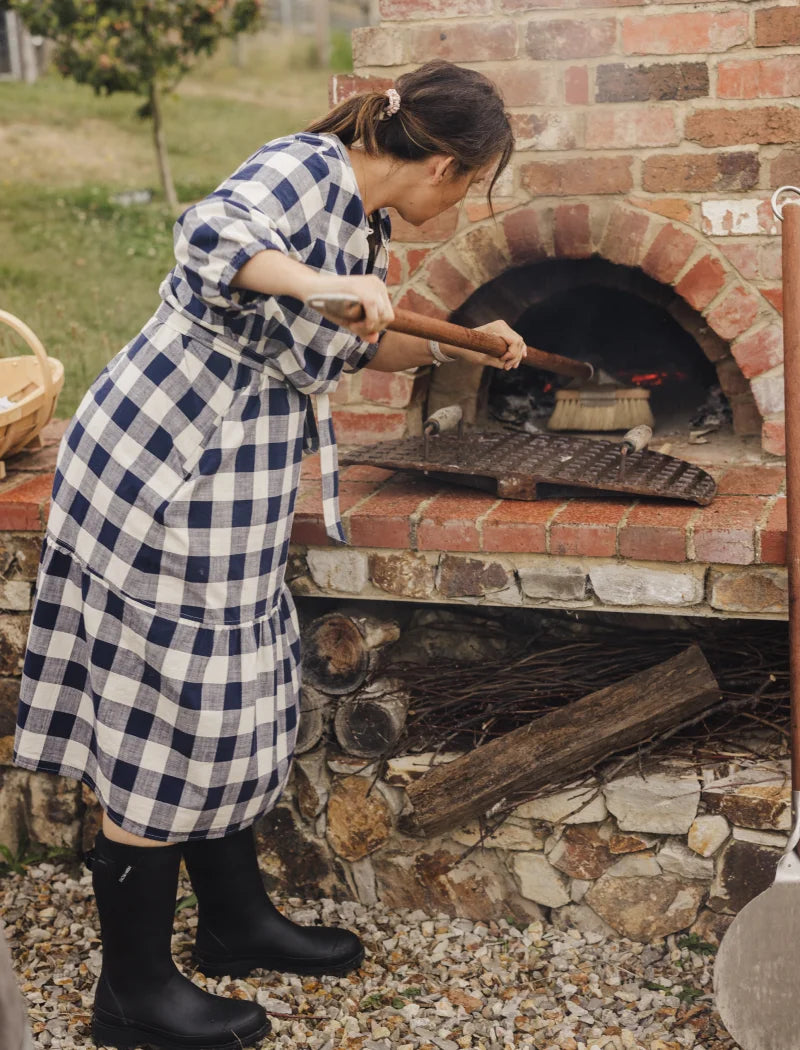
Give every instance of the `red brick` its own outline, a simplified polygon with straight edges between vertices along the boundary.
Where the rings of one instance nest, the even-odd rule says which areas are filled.
[[[301,484],[295,506],[295,510],[290,542],[310,546],[322,546],[331,545],[326,533],[322,509],[321,484],[318,480],[310,479]],[[344,482],[340,480],[339,491],[339,501],[340,511],[344,522],[346,512],[372,494],[379,487],[380,481],[362,482]]]
[[[588,69],[585,65],[568,67],[564,74],[564,91],[566,103],[572,105],[584,105],[589,103],[589,76]]]
[[[647,210],[671,220],[689,224],[693,222],[693,207],[691,202],[676,198],[647,198],[632,196],[627,199],[628,203],[635,207]]]
[[[332,414],[337,440],[342,444],[369,444],[382,440],[392,440],[407,436],[407,421],[405,412],[382,411],[377,407],[373,409],[366,407],[361,410],[333,409]]]
[[[511,124],[518,150],[572,150],[582,144],[583,120],[580,115],[566,112],[563,109],[557,112],[517,114],[511,114]]]
[[[50,473],[35,474],[19,473],[10,476],[0,490],[0,531],[23,530],[40,530],[46,525],[49,514],[49,505],[55,476]]]
[[[395,211],[391,209],[392,239],[399,242],[415,243],[420,242],[440,242],[448,239],[454,232],[458,224],[459,214],[457,207],[452,207],[421,225],[415,226],[407,222]]]
[[[481,540],[477,519],[488,512],[498,502],[494,497],[470,492],[437,495],[421,512],[416,531],[416,550],[471,551],[481,551]]]
[[[516,107],[553,104],[561,101],[561,82],[556,70],[545,67],[535,67],[530,64],[520,65],[515,63],[511,66],[501,66],[486,72],[499,89],[507,106]]]
[[[612,142],[617,148],[659,147],[679,144],[681,140],[681,134],[676,123],[676,115],[671,108],[647,106],[636,108],[627,107],[624,111],[604,109],[591,110],[586,113],[586,132],[585,145],[587,149],[607,149]]]
[[[314,479],[319,479],[321,476],[320,457],[319,453],[305,455],[301,462],[301,480]]]
[[[780,492],[786,480],[786,472],[784,466],[760,464],[756,465],[728,468],[718,482],[718,495],[722,496],[741,495],[760,495],[767,496],[774,495]]]
[[[768,59],[750,60],[733,60],[721,63],[718,67],[717,96],[721,98],[734,98],[743,99],[776,97],[793,98],[800,94],[800,57],[786,55]]]
[[[736,362],[731,356],[718,362],[716,366],[718,380],[723,392],[727,397],[731,397],[750,393],[750,385]]]
[[[409,248],[406,253],[409,277],[413,275],[419,268],[430,253],[431,248]]]
[[[489,201],[483,200],[470,200],[468,197],[465,202],[465,209],[467,217],[470,222],[479,222],[490,217],[494,213],[495,216],[512,208],[517,206],[519,202],[513,199],[497,199],[493,197],[490,208]]]
[[[786,6],[779,6],[755,11],[755,40],[756,46],[776,46],[800,44],[800,8],[793,4]]]
[[[765,510],[766,502],[763,498],[738,496],[717,497],[711,505],[703,509],[694,526],[694,544],[696,560],[702,562],[734,564],[752,564],[755,560],[755,528]]]
[[[726,279],[725,269],[719,260],[708,254],[702,257],[684,276],[676,286],[676,292],[680,295],[693,307],[697,310],[701,310],[713,300],[723,287]]]
[[[787,548],[787,521],[786,498],[779,498],[770,512],[766,523],[760,535],[760,562],[770,564],[786,564]]]
[[[758,182],[760,167],[759,158],[756,152],[737,151],[726,153],[711,153],[658,154],[646,157],[642,169],[642,186],[646,191],[655,193],[670,192],[745,190],[755,187]]]
[[[575,499],[557,514],[550,527],[550,553],[560,555],[581,555],[591,557],[610,557],[616,555],[616,540],[617,528],[629,505],[620,503]]]
[[[437,493],[438,489],[434,484],[425,480],[400,476],[387,484],[347,515],[346,530],[350,543],[357,546],[391,548],[405,550],[411,547],[413,518],[423,505]]]
[[[540,8],[552,8],[571,9],[598,6],[597,0],[501,0],[501,9],[505,12],[513,12],[534,10]],[[611,8],[615,7],[638,6],[642,0],[604,0],[603,7]]]
[[[777,414],[784,410],[784,400],[785,394],[783,376],[782,371],[756,376],[751,381],[751,390],[762,416],[766,418]]]
[[[619,207],[613,210],[610,216],[600,246],[600,252],[605,259],[611,262],[632,267],[640,265],[643,255],[643,245],[647,241],[652,220],[647,213],[629,211]]]
[[[751,393],[745,395],[739,395],[729,399],[732,416],[732,422],[734,433],[740,436],[756,436],[761,432],[762,424],[762,415]]]
[[[520,174],[523,185],[532,195],[547,195],[574,196],[597,194],[627,193],[633,186],[632,166],[633,158],[626,156],[595,156],[590,160],[582,157],[560,161],[537,161],[521,165]]]
[[[712,310],[707,316],[707,320],[711,328],[723,339],[732,339],[746,332],[754,322],[761,306],[761,298],[743,286],[736,286],[727,293],[721,303]]]
[[[389,264],[386,282],[387,286],[396,286],[402,284],[404,280],[403,267],[403,261],[396,250],[390,252],[389,259]]]
[[[625,54],[683,54],[690,55],[724,51],[746,42],[749,34],[749,14],[745,11],[722,12],[715,11],[660,14],[624,17],[622,21],[622,49]]]
[[[783,334],[781,326],[776,324],[767,326],[734,341],[731,345],[731,351],[745,377],[750,378],[762,374],[783,361]]]
[[[800,175],[800,149],[789,148],[781,151],[772,159],[770,166],[770,185],[777,187],[784,185],[796,185]]]
[[[782,281],[782,253],[780,244],[774,241],[761,244],[758,251],[758,274],[762,279]]]
[[[764,419],[762,429],[762,446],[764,450],[772,454],[780,456],[784,456],[786,452],[785,431],[785,422],[783,416],[774,418]]]
[[[405,31],[377,26],[356,27],[351,33],[353,62],[355,67],[376,66],[392,66],[405,61],[408,53],[408,36]]]
[[[482,524],[482,549],[487,552],[532,553],[545,553],[547,549],[547,527],[556,512],[563,504],[559,501],[522,501],[504,500],[487,515]]]
[[[491,14],[494,6],[493,0],[380,0],[380,14],[384,20],[402,20],[432,18],[437,17],[478,16]]]
[[[647,503],[637,505],[629,514],[619,533],[619,554],[624,557],[643,560],[681,562],[686,561],[686,530],[692,519],[698,512],[695,506]]]
[[[587,204],[565,204],[555,207],[553,215],[554,250],[556,257],[577,258],[588,258],[592,253],[592,237],[590,225],[590,212]]]
[[[484,280],[488,280],[508,270],[508,259],[505,245],[500,246],[498,239],[499,232],[495,226],[484,225],[480,227],[469,229],[459,242],[459,256],[463,256],[465,260],[472,260],[475,272],[482,275]]]
[[[394,477],[396,472],[394,471],[372,466],[367,464],[352,464],[341,468],[339,472],[340,482],[375,482],[379,483]]]
[[[760,276],[758,257],[758,249],[756,245],[749,241],[741,243],[729,243],[721,242],[719,246],[720,250],[736,269],[742,277],[748,280],[755,280]]]
[[[687,140],[696,142],[705,147],[733,146],[745,143],[776,144],[785,143],[796,143],[800,137],[800,110],[791,105],[703,110],[687,116],[684,133]]]
[[[672,225],[666,225],[658,233],[647,252],[641,264],[643,270],[655,279],[665,284],[672,284],[676,276],[684,267],[695,248],[697,243],[695,236]]]
[[[395,305],[400,308],[423,314],[429,317],[435,317],[443,320],[447,318],[448,312],[440,307],[424,296],[414,288],[410,288]]]
[[[358,94],[371,91],[384,91],[393,84],[393,79],[388,77],[365,76],[352,74],[336,74],[331,77],[329,85],[329,100],[332,106]]]
[[[425,59],[442,58],[455,62],[504,60],[516,57],[517,47],[517,29],[513,22],[495,19],[483,22],[443,22],[437,25],[420,27],[409,31],[408,51],[409,59],[424,56]]]
[[[361,385],[360,390],[363,400],[389,407],[396,408],[406,407],[412,402],[414,393],[415,381],[413,376],[402,373],[383,372],[366,368],[360,372]]]
[[[437,256],[426,269],[426,282],[431,291],[435,293],[450,310],[455,310],[475,291],[473,282],[452,265],[449,260],[442,256]]]
[[[762,294],[778,312],[783,313],[783,291],[781,286],[775,287],[761,287]]]
[[[616,41],[617,25],[615,18],[589,19],[577,18],[531,21],[527,26],[526,47],[528,55],[535,60],[554,60],[599,57],[613,53]]]
[[[545,239],[545,232],[542,228],[542,213],[529,208],[522,208],[508,214],[501,220],[512,260],[517,265],[546,259],[549,255]]]
[[[709,79],[708,64],[704,62],[679,62],[640,64],[635,66],[622,63],[613,63],[597,66],[596,75],[597,91],[595,101],[600,102],[632,102],[682,100],[708,96],[709,90]]]

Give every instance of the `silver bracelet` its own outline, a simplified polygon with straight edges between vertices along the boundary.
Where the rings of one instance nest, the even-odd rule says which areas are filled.
[[[431,339],[428,342],[428,346],[433,360],[432,362],[435,367],[437,367],[442,364],[456,360],[456,358],[446,355],[442,352],[438,341]]]

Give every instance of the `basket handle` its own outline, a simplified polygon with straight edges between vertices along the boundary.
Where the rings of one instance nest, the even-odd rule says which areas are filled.
[[[28,345],[34,352],[40,367],[46,397],[53,397],[53,381],[47,354],[41,342],[34,332],[22,321],[14,315],[0,309],[0,321],[6,324],[26,341]]]

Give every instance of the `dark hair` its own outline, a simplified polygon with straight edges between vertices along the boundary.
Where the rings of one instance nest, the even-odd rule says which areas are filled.
[[[496,86],[482,74],[444,60],[434,60],[400,76],[394,85],[400,96],[400,108],[391,118],[386,116],[389,100],[385,91],[364,92],[347,99],[304,130],[314,133],[334,133],[347,147],[358,141],[369,155],[388,154],[404,161],[417,161],[433,154],[451,155],[456,163],[452,174],[461,174],[481,168],[495,157],[499,158],[486,195],[491,207],[491,194],[497,180],[509,161],[514,147],[513,134],[503,101]]]

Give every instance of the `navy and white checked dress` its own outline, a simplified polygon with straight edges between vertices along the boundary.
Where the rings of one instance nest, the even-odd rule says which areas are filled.
[[[92,788],[113,821],[134,834],[165,841],[218,837],[246,827],[275,804],[288,776],[297,728],[299,680],[298,622],[284,574],[302,451],[320,446],[325,518],[330,535],[342,538],[336,495],[336,457],[327,396],[344,371],[364,366],[377,350],[290,297],[268,296],[229,287],[237,270],[261,249],[274,249],[327,273],[386,275],[389,218],[383,210],[374,224],[368,222],[346,150],[336,136],[303,133],[267,143],[206,198],[188,209],[175,225],[176,265],[160,286],[161,304],[142,331],[93,380],[59,446],[50,514],[42,548],[24,664],[14,758],[18,765],[81,779]],[[317,426],[308,396],[316,394]]]

